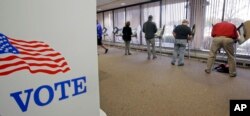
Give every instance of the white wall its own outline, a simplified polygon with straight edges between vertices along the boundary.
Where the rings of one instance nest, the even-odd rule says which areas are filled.
[[[96,35],[96,0],[0,0],[0,33],[2,33],[9,37],[28,41],[33,40],[42,41],[48,44],[56,51],[60,52],[67,62],[71,70],[66,73],[59,73],[55,75],[50,75],[42,73],[32,74],[27,70],[20,71],[4,76],[0,76],[0,116],[99,116],[99,97],[98,74]],[[12,97],[10,97],[10,93],[21,91],[31,88],[35,89],[40,86],[45,85],[54,86],[54,83],[67,80],[69,80],[86,75],[86,83],[82,83],[87,87],[87,92],[78,96],[72,97],[71,95],[74,91],[73,86],[67,88],[67,93],[69,94],[69,98],[65,100],[59,101],[60,91],[55,92],[54,100],[48,105],[41,107],[36,105],[32,97],[30,100],[29,108],[26,112],[22,112]],[[41,99],[46,101],[48,92],[42,90]],[[22,99],[25,99],[25,94],[22,94]],[[0,58],[3,57],[0,53]]]

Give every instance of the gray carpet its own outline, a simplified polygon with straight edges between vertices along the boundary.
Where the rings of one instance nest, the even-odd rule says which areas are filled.
[[[229,99],[250,99],[250,82],[249,69],[243,69],[237,68],[238,74],[237,78],[231,78],[226,74],[214,72],[207,74],[204,71],[206,64],[196,60],[191,60],[185,59],[185,66],[181,67],[177,66],[173,66],[170,64],[171,58],[168,56],[160,56],[155,60],[147,60],[147,54],[144,52],[133,51],[131,56],[125,56],[123,49],[109,48],[109,54],[103,54],[103,49],[99,49],[99,60],[100,94],[101,109],[102,109],[106,112],[108,116],[229,116]]]

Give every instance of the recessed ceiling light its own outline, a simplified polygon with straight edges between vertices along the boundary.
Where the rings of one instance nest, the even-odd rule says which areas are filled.
[[[125,3],[121,3],[121,6],[125,6],[127,4]]]

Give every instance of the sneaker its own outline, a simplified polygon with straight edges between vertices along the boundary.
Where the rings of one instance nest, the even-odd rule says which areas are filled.
[[[211,71],[207,69],[206,70],[205,68],[205,71],[208,75]]]
[[[184,64],[178,64],[178,66],[184,66]]]
[[[156,59],[158,57],[154,56],[153,55],[153,59]]]
[[[105,51],[105,55],[108,51],[108,50],[107,48]]]
[[[231,74],[228,76],[232,77],[236,77],[238,75],[236,74]]]
[[[128,55],[133,55],[130,53],[128,53]]]
[[[173,65],[175,65],[175,63],[173,62],[170,63]]]

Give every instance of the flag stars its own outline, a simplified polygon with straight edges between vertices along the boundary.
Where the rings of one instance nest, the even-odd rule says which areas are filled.
[[[12,45],[8,40],[8,37],[7,37],[0,33],[0,54],[10,53],[17,54],[20,52],[13,46]]]
[[[0,40],[3,39],[7,38],[4,36],[0,36]]]
[[[7,48],[3,51],[6,53],[10,52],[9,51],[9,49]]]

